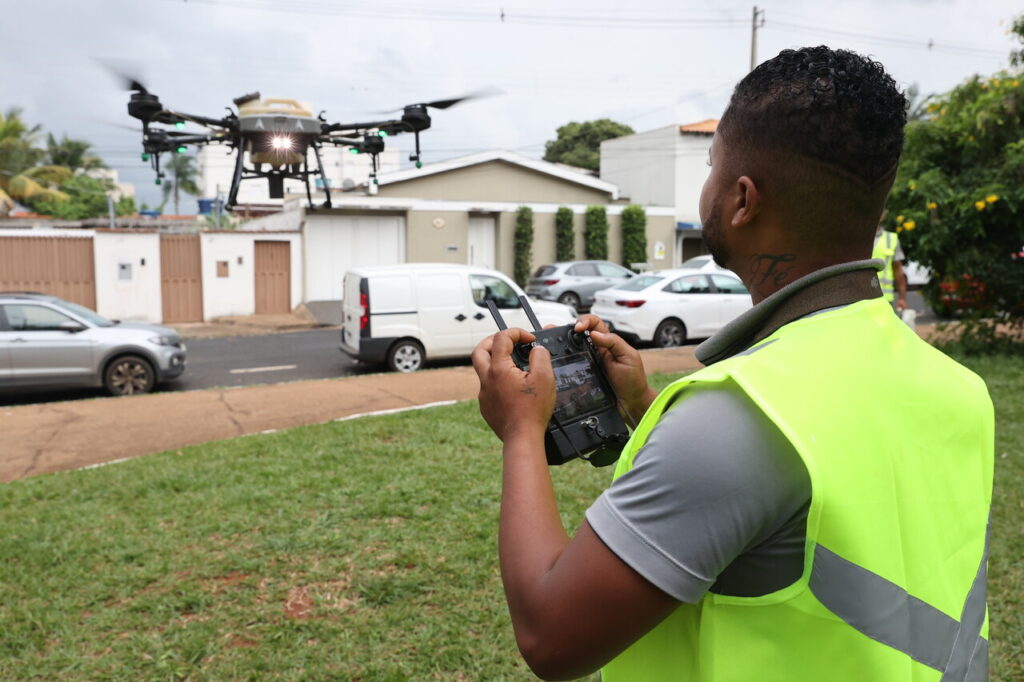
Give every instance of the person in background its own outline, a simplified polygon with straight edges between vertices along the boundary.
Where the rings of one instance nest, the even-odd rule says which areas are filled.
[[[907,307],[906,295],[907,291],[907,278],[902,263],[904,255],[899,242],[898,235],[894,232],[886,231],[881,224],[877,228],[873,249],[872,258],[882,259],[885,265],[878,275],[884,297],[892,305],[897,314],[901,314]]]

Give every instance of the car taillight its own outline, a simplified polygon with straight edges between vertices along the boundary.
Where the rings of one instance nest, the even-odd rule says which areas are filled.
[[[558,283],[561,280],[555,279],[551,279],[547,280],[544,280],[543,283],[544,286],[552,286]]]
[[[614,302],[618,305],[629,308],[637,308],[642,306],[647,301],[643,300],[618,300]]]
[[[368,328],[369,324],[369,298],[368,293],[364,292],[360,294],[360,305],[363,309],[363,313],[360,317],[360,330],[364,330]]]

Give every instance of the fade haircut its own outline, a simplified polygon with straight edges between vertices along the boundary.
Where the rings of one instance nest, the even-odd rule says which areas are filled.
[[[764,192],[766,203],[773,205],[811,247],[840,246],[861,247],[866,233],[873,235],[897,167],[903,143],[907,100],[880,64],[856,53],[821,46],[787,50],[758,66],[738,84],[717,129],[730,153],[729,170],[751,176]]]

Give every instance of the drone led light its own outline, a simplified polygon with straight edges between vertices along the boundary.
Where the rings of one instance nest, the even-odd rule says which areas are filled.
[[[271,138],[271,148],[277,151],[291,151],[294,146],[294,140],[291,136],[283,135],[276,135]]]

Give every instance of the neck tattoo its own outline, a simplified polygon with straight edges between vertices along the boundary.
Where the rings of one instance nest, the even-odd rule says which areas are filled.
[[[751,259],[751,267],[752,283],[756,288],[766,285],[781,287],[791,275],[794,268],[793,264],[797,258],[794,254],[786,253],[784,254],[754,254]]]

